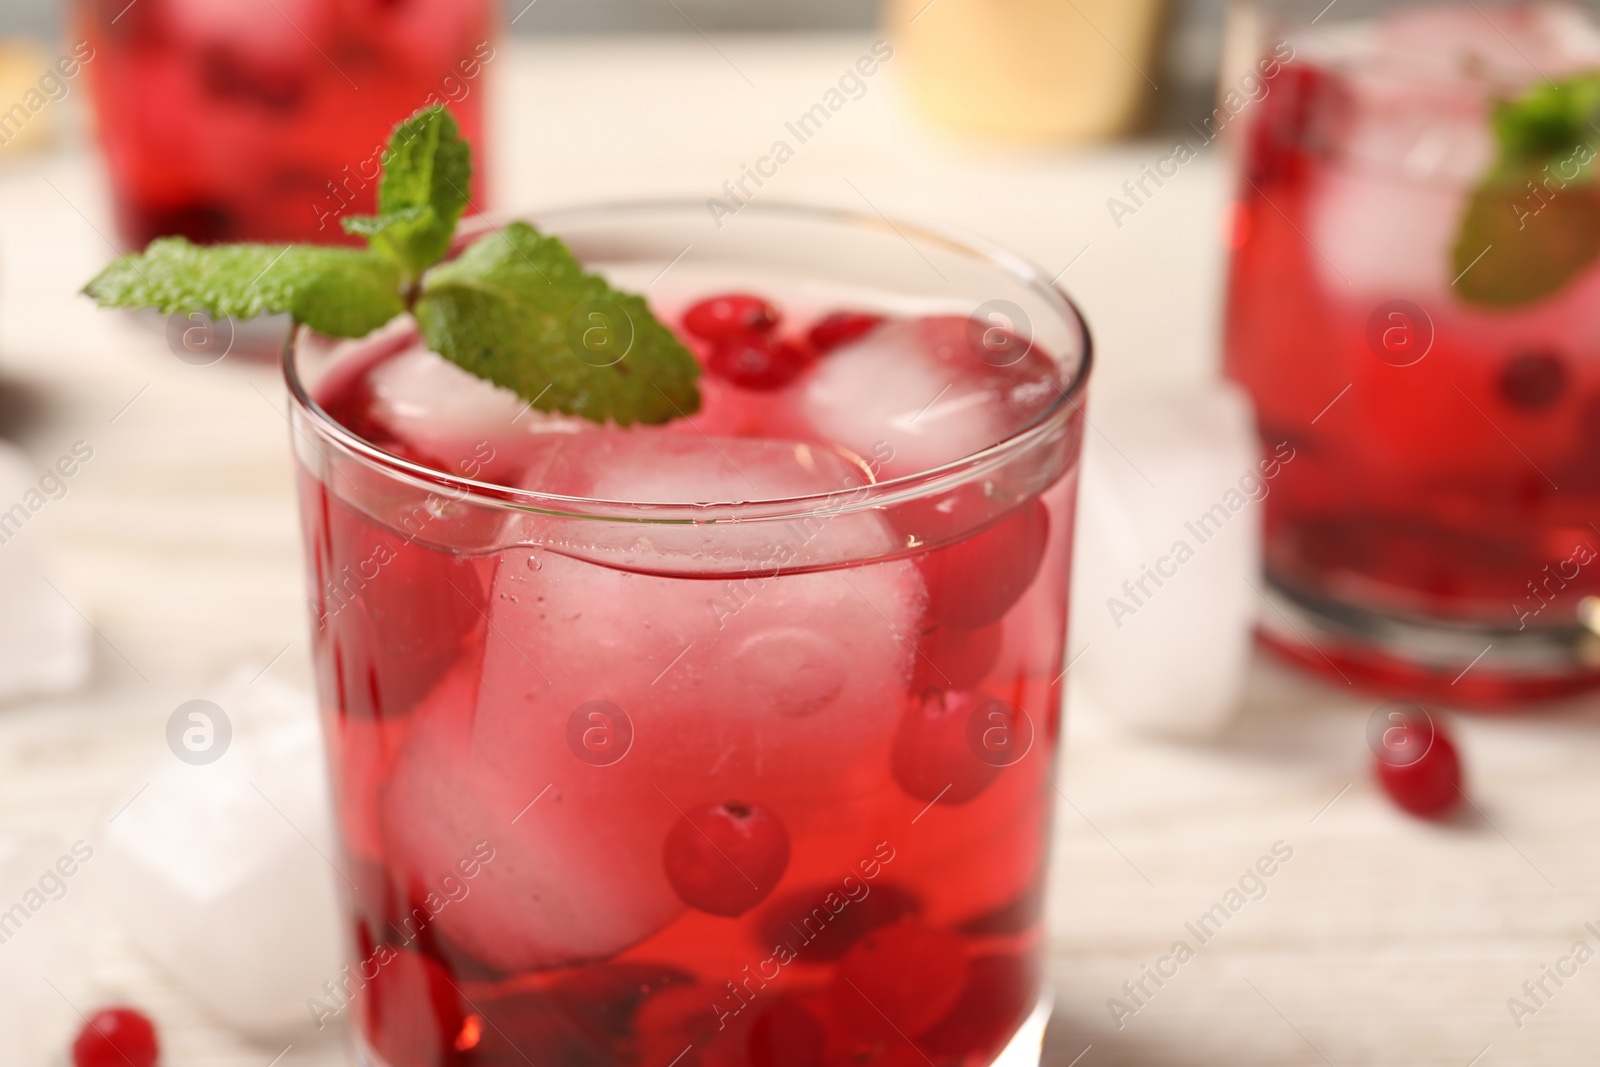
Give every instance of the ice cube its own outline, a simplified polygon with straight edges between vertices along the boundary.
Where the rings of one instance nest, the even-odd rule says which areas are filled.
[[[87,915],[84,865],[93,861],[97,852],[86,840],[69,842],[42,835],[0,836],[0,1026],[6,1037],[0,1044],[0,1067],[30,1067],[58,1061],[81,1022],[78,1012],[91,1010],[90,962],[85,931]]]
[[[250,672],[243,671],[215,693],[215,702],[231,724],[232,738],[220,759],[197,766],[166,752],[130,791],[134,798],[112,818],[106,830],[106,861],[118,888],[113,902],[130,939],[223,1021],[251,1034],[268,1035],[313,1023],[306,1000],[322,993],[322,982],[339,979],[340,944],[332,861],[336,854],[330,830],[318,727],[310,698],[264,677],[249,683]],[[212,744],[224,732],[213,722]]]
[[[1317,180],[1311,195],[1311,231],[1315,249],[1306,253],[1326,288],[1337,293],[1354,292],[1369,300],[1373,306],[1400,295],[1444,300],[1452,280],[1452,254],[1466,197],[1461,188],[1400,183],[1357,169],[1329,171]],[[1435,123],[1435,137],[1443,127]]]
[[[543,493],[620,502],[670,504],[726,504],[818,496],[799,520],[684,523],[575,522],[532,513],[517,520],[521,538],[565,553],[641,569],[662,570],[686,566],[705,570],[709,561],[734,572],[763,567],[814,565],[868,556],[889,548],[892,542],[883,521],[871,510],[843,510],[874,478],[861,461],[845,450],[819,444],[710,436],[645,428],[594,433],[578,438],[555,439],[523,474],[523,485]]]
[[[381,362],[369,372],[370,406],[368,413],[373,422],[447,472],[485,480],[511,480],[527,461],[529,449],[538,447],[546,434],[571,435],[595,428],[583,419],[537,412],[518,394],[498,386],[417,345]]]
[[[863,806],[883,781],[925,599],[914,565],[900,561],[840,571],[773,574],[817,550],[870,556],[894,543],[881,518],[822,516],[787,527],[788,553],[723,579],[657,577],[579,561],[539,547],[504,554],[491,600],[491,629],[477,704],[440,699],[401,756],[383,801],[386,842],[410,881],[434,879],[480,838],[496,849],[464,905],[446,909],[437,920],[448,939],[484,962],[501,969],[548,968],[608,956],[649,936],[682,908],[661,868],[662,843],[681,812],[706,802],[757,802],[777,814],[798,846],[794,864],[808,861],[808,842],[826,838],[849,858],[878,839]],[[686,437],[679,452],[660,452],[661,437],[618,435],[588,474],[579,476],[581,455],[564,456],[559,474],[623,496],[721,496],[750,480],[774,493],[826,492],[849,466],[839,457],[798,464],[794,448],[756,441],[719,441],[724,454]],[[736,540],[734,554],[755,544],[737,525],[710,531]]]
[[[890,323],[827,356],[801,386],[800,410],[821,438],[841,444],[867,459],[883,459],[886,476],[910,474],[962,458],[995,443],[1028,422],[1057,398],[1054,363],[1033,349],[992,352],[984,348],[982,324],[959,316],[936,316]]]
[[[1183,392],[1093,398],[1088,411],[1094,428],[1086,435],[1078,509],[1069,658],[1074,699],[1097,712],[1142,729],[1177,736],[1205,736],[1225,727],[1238,702],[1257,612],[1263,499],[1294,454],[1290,446],[1258,446],[1248,398],[1230,383]]]
[[[0,702],[35,694],[61,692],[77,688],[87,680],[91,664],[89,625],[57,588],[52,588],[26,530],[35,512],[49,505],[39,485],[40,473],[21,452],[0,441],[0,509],[0,534]]]

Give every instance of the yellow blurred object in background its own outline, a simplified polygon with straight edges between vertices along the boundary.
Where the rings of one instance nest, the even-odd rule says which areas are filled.
[[[0,39],[0,157],[7,157],[38,148],[49,142],[55,132],[55,117],[50,106],[53,101],[49,88],[63,82],[57,78],[45,88],[41,88],[41,76],[54,75],[53,58],[38,42],[22,38]]]
[[[1127,131],[1139,117],[1148,91],[1153,88],[1153,57],[1166,4],[1160,0],[887,0],[887,20],[893,42],[904,56],[907,88],[916,105],[933,120],[956,131],[1030,141],[1088,140],[1110,137]]]

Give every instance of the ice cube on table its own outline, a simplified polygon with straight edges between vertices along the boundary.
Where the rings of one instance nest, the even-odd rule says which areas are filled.
[[[1079,494],[1068,657],[1075,704],[1140,729],[1174,736],[1203,737],[1224,728],[1236,709],[1250,651],[1260,583],[1262,500],[1293,455],[1292,448],[1260,448],[1248,398],[1232,384],[1217,384],[1189,391],[1092,398],[1088,410],[1092,428],[1086,433]]]
[[[983,324],[960,316],[934,316],[892,322],[826,356],[798,387],[800,412],[822,439],[840,443],[868,461],[893,452],[882,468],[886,478],[927,470],[961,458],[997,442],[1029,422],[1059,397],[1056,365],[1035,350],[991,352],[983,347]]]
[[[667,578],[600,566],[537,547],[503,554],[490,603],[490,631],[477,700],[443,697],[430,703],[394,770],[382,802],[386,842],[407,881],[434,881],[482,838],[497,852],[475,880],[469,901],[443,910],[436,921],[447,940],[492,967],[508,970],[555,967],[612,955],[652,934],[682,908],[661,867],[662,843],[681,812],[702,804],[736,800],[763,805],[782,819],[796,843],[826,837],[837,844],[844,868],[878,829],[854,814],[881,782],[909,674],[925,596],[915,566],[905,561],[798,575],[785,570],[819,552],[868,556],[895,543],[883,521],[870,514],[853,520],[825,515],[783,530],[787,554],[764,556],[766,534],[743,540],[740,526],[711,531],[753,554],[749,571],[715,579]],[[668,435],[616,434],[604,449],[558,457],[545,481],[633,499],[749,495],[749,481],[771,493],[827,492],[852,468],[842,458],[814,449],[801,464],[793,447],[733,439],[714,442]]]
[[[28,501],[36,501],[40,510],[49,504],[39,485],[40,472],[22,452],[0,441],[0,565],[0,567],[0,702],[37,694],[64,692],[77,688],[87,680],[91,667],[90,630],[86,621],[48,580],[27,528],[34,512]]]
[[[44,835],[12,835],[0,837],[0,1033],[0,1067],[30,1067],[57,1062],[82,1022],[78,1012],[92,1011],[89,952],[86,931],[86,864],[93,862],[97,852],[88,841],[69,841]]]
[[[248,681],[253,671],[244,671],[217,690],[214,700],[231,721],[232,742],[214,763],[193,766],[166,751],[128,792],[132,798],[105,829],[106,861],[116,888],[112,903],[129,938],[224,1022],[247,1033],[266,1036],[313,1023],[306,1001],[322,994],[322,983],[340,978],[341,944],[334,891],[336,852],[330,831],[319,729],[310,697],[264,678]]]

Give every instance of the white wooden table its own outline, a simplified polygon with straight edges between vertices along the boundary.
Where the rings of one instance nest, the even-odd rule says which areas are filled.
[[[1369,781],[1363,727],[1374,700],[1308,681],[1261,660],[1238,725],[1217,744],[1184,747],[1131,739],[1098,718],[1071,715],[1056,843],[1052,970],[1059,1006],[1048,1044],[1051,1064],[1443,1065],[1594,1062],[1600,1037],[1600,963],[1585,967],[1518,1028],[1505,1002],[1565,953],[1600,914],[1600,711],[1593,703],[1535,716],[1460,723],[1477,814],[1440,828],[1398,816]],[[0,824],[88,837],[131,791],[174,706],[241,664],[305,685],[309,661],[282,389],[274,366],[233,359],[202,369],[175,360],[160,337],[73,294],[111,253],[104,183],[92,152],[75,143],[0,167],[0,380],[38,401],[20,439],[41,467],[82,437],[96,456],[23,535],[52,558],[67,594],[98,626],[95,678],[85,693],[0,709]],[[896,100],[894,61],[760,193],[960,225],[1004,242],[1063,276],[1088,313],[1099,342],[1098,390],[1201,378],[1215,365],[1227,161],[1213,148],[1119,229],[1104,201],[1171,146],[1154,141],[1069,154],[1029,154],[941,143],[918,128]],[[865,38],[508,42],[494,67],[494,190],[501,207],[532,207],[636,196],[710,197],[751,163],[869,47]],[[68,899],[96,931],[101,988],[148,1005],[164,1027],[170,1067],[263,1067],[282,1050],[229,1035],[124,944],[91,894]],[[1187,928],[1280,841],[1293,857],[1203,946]],[[1197,953],[1141,1004],[1122,992],[1182,939]],[[299,1041],[279,1062],[286,1067],[342,1063],[339,1045]],[[1108,997],[1139,1010],[1113,1022]]]

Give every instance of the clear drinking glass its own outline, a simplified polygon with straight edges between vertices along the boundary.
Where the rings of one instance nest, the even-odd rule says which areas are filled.
[[[1592,126],[1533,181],[1506,194],[1486,192],[1502,151],[1491,121],[1497,104],[1600,68],[1600,37],[1593,4],[1388,3],[1264,0],[1237,5],[1234,37],[1282,63],[1261,99],[1246,105],[1226,330],[1226,367],[1255,397],[1264,446],[1294,449],[1266,502],[1267,567],[1277,606],[1263,621],[1266,641],[1312,670],[1420,697],[1491,706],[1570,693],[1600,685],[1600,316],[1600,272],[1578,254],[1561,284],[1537,282],[1554,261],[1600,235],[1600,200],[1575,174],[1595,135]]]
[[[720,229],[697,203],[610,206],[549,214],[534,221],[675,325],[682,307],[734,285],[769,299],[794,324],[836,307],[892,320],[775,391],[740,390],[708,373],[696,419],[628,432],[542,414],[422,352],[404,323],[352,344],[300,332],[285,355],[309,566],[315,655],[345,870],[351,953],[345,981],[364,1063],[394,1067],[466,1065],[988,1064],[1006,1051],[1035,1063],[1046,1014],[1041,917],[1061,702],[1069,556],[1090,339],[1074,308],[1037,270],[1000,251],[877,218],[753,204]],[[628,327],[604,306],[574,317],[575,352],[610,361]],[[824,376],[871,364],[875,388],[823,389]]]

